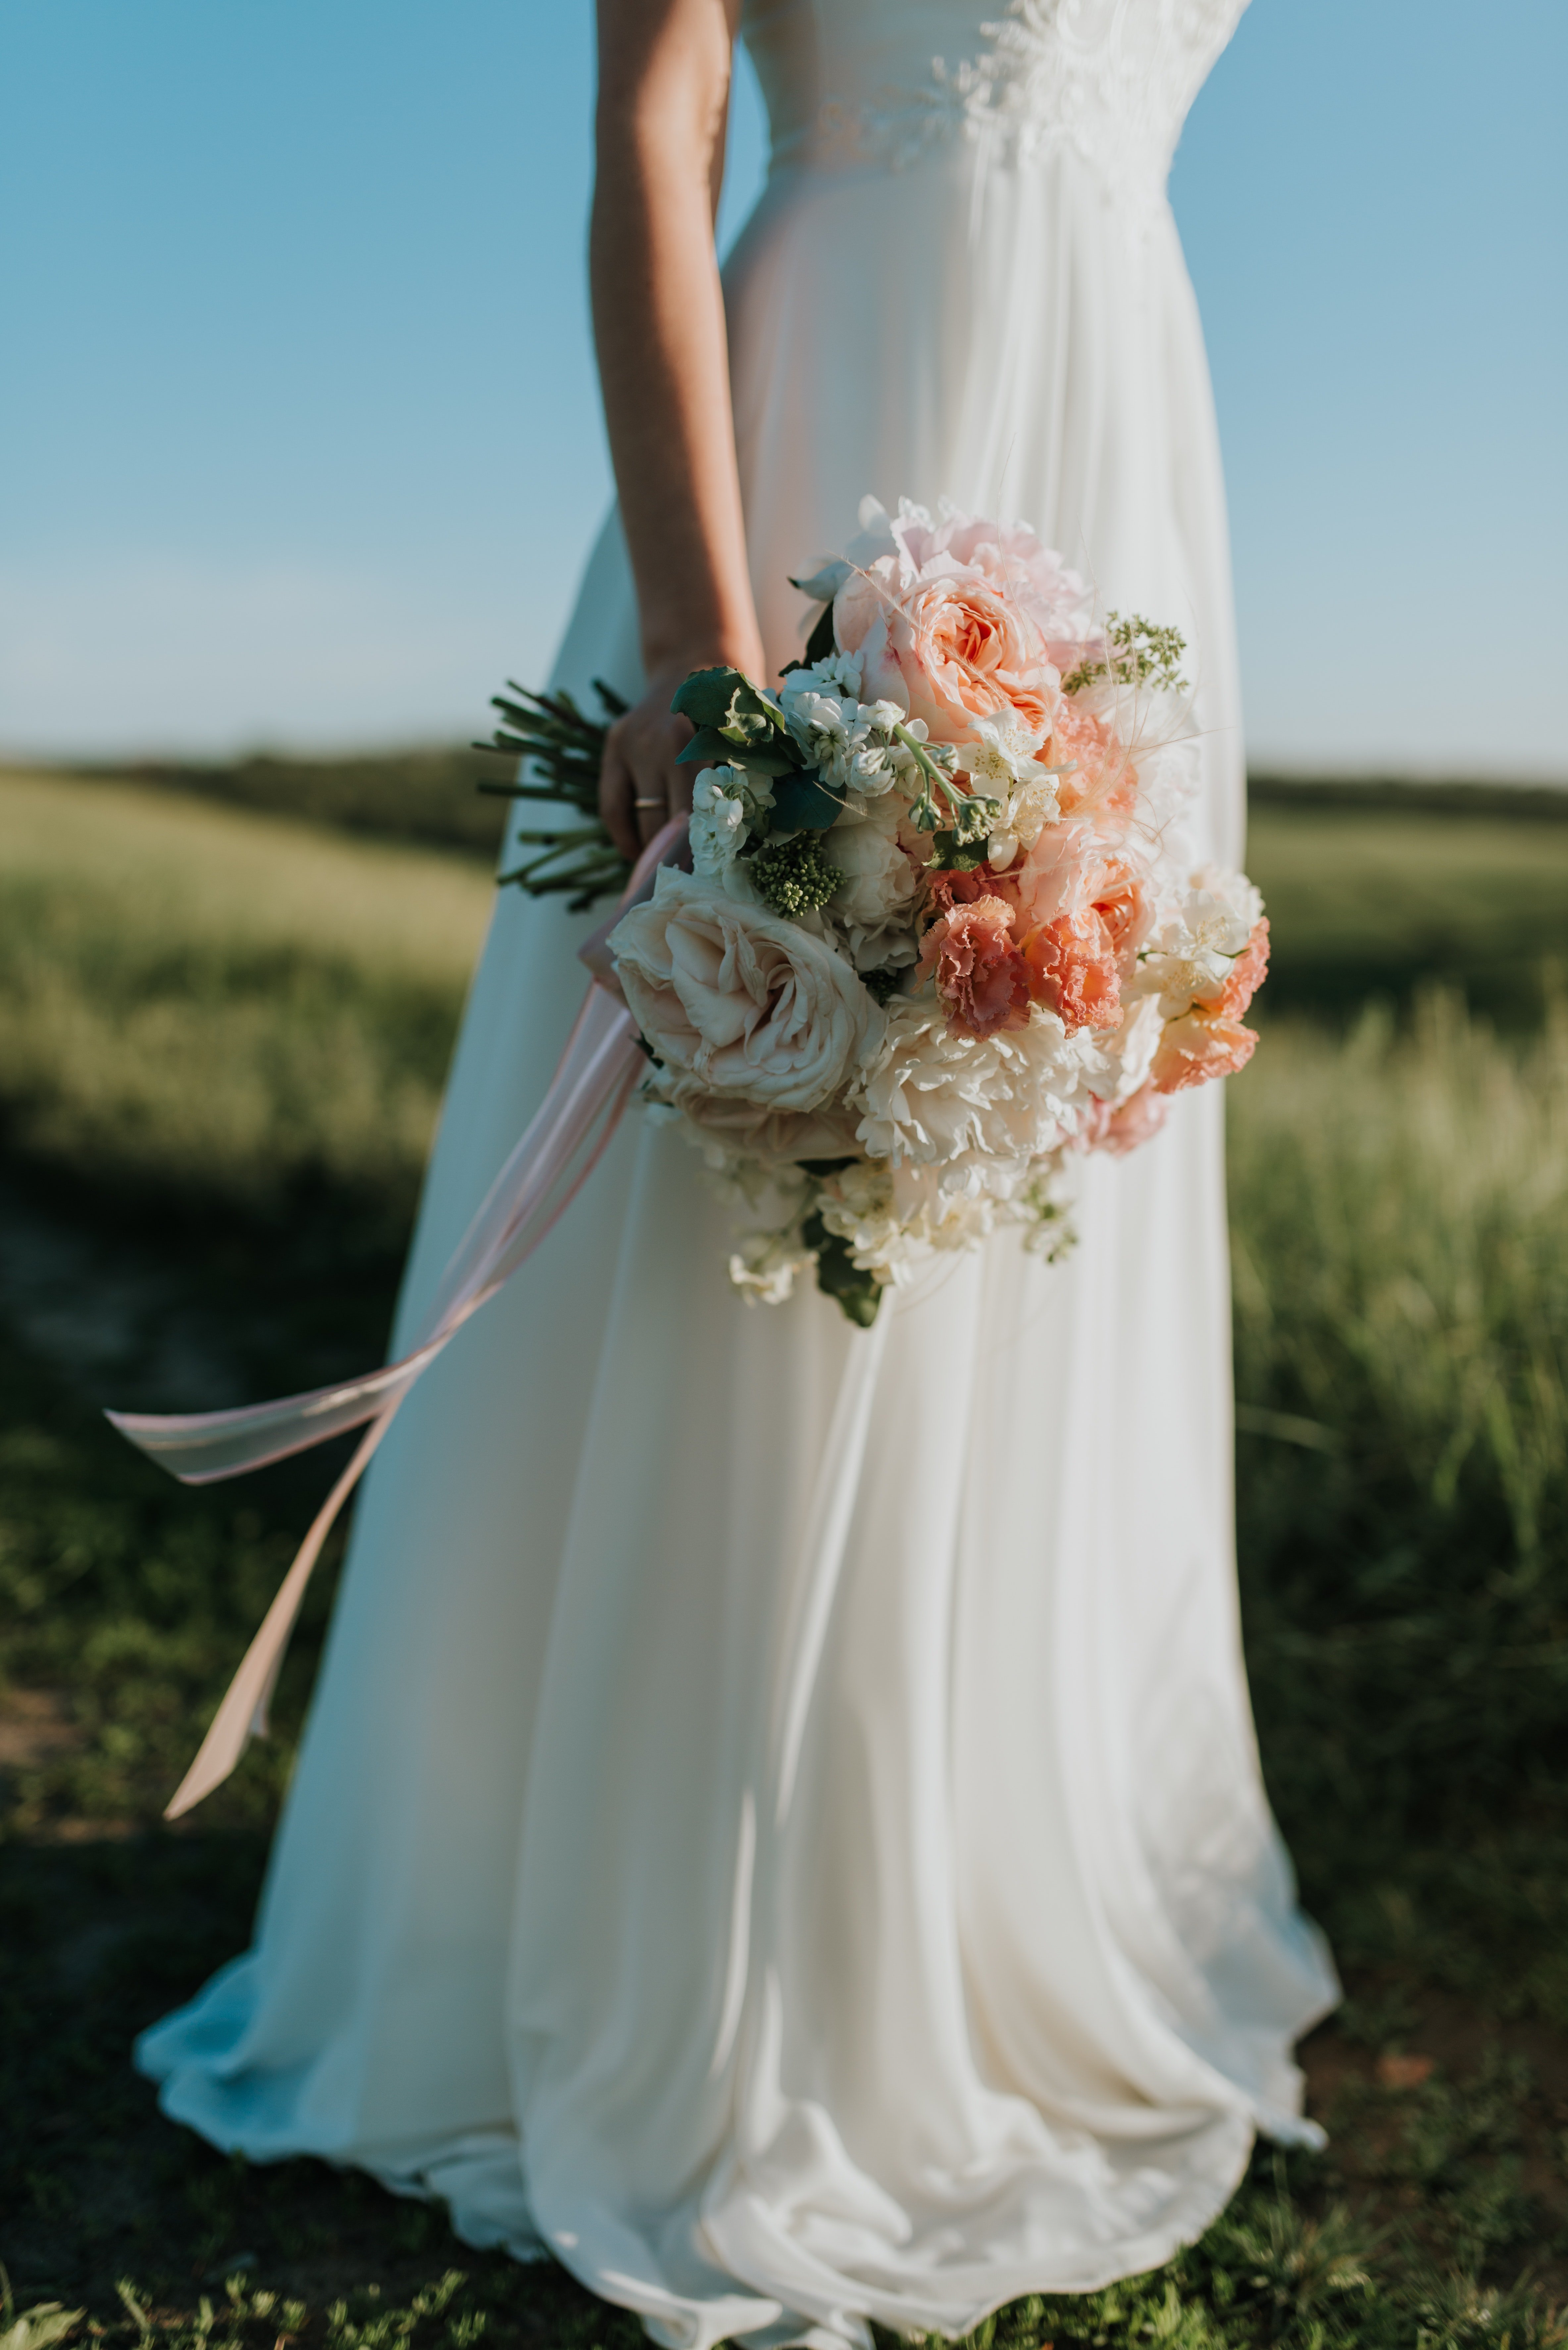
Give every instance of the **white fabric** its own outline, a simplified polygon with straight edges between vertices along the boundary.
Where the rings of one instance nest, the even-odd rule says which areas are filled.
[[[1327,1954],[1300,1915],[1261,1787],[1240,1654],[1231,1547],[1229,1336],[1219,1089],[1180,1099],[1168,1132],[1132,1159],[1086,1169],[1075,1257],[1045,1270],[1003,1238],[889,1303],[868,1335],[816,1295],[749,1310],[726,1284],[727,1225],[682,1141],[634,1114],[566,1220],[417,1388],[372,1471],[253,1948],[140,2045],[171,2114],[256,2158],[314,2152],[446,2199],[469,2241],[550,2250],[668,2344],[868,2342],[867,2324],[958,2332],[1023,2292],[1089,2287],[1161,2261],[1223,2206],[1258,2128],[1303,2136],[1291,2042],[1334,1997]],[[1026,517],[1120,604],[1184,626],[1195,642],[1211,849],[1239,853],[1241,775],[1221,489],[1199,333],[1171,220],[1157,192],[1185,107],[1236,14],[1235,0],[1031,0],[999,36],[981,0],[753,0],[747,26],[775,123],[775,171],[728,272],[739,444],[753,573],[772,663],[798,645],[802,599],[784,583],[845,539],[866,490]],[[504,892],[468,1012],[400,1315],[413,1329],[455,1240],[544,1088],[581,988],[569,918]],[[623,549],[612,524],[592,562],[557,675],[636,686],[635,628]]]

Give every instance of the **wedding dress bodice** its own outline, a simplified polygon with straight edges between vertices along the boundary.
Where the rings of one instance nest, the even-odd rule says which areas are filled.
[[[1009,161],[1064,149],[1076,152],[1121,199],[1158,201],[1187,110],[1241,14],[1246,0],[747,0],[742,29],[761,80],[772,126],[774,167],[870,165],[903,170],[961,139]]]

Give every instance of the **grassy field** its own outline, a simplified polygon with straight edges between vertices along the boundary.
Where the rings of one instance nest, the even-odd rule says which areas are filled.
[[[175,1488],[111,1437],[95,1405],[162,1380],[149,1334],[169,1326],[251,1393],[354,1367],[379,1347],[448,1045],[490,892],[477,858],[348,836],[329,806],[315,825],[138,783],[0,776],[0,2230],[10,2280],[0,2350],[43,2350],[71,2311],[76,2342],[358,2350],[496,2341],[613,2350],[642,2336],[552,2269],[523,2270],[454,2244],[439,2215],[309,2163],[247,2169],[163,2124],[125,2061],[130,2036],[242,1945],[329,1598],[315,1595],[284,1679],[279,1731],[180,1833],[156,1818],[326,1480],[320,1461],[197,1494]],[[1265,806],[1250,860],[1271,901],[1278,955],[1262,1051],[1231,1094],[1241,1555],[1247,1640],[1270,1789],[1352,1997],[1304,2052],[1327,2155],[1259,2158],[1237,2204],[1198,2249],[1112,2294],[1006,2312],[975,2350],[1146,2344],[1433,2350],[1568,2344],[1568,1028],[1552,967],[1568,950],[1568,826],[1518,817]],[[88,1262],[107,1295],[135,1297],[114,1345],[61,1305]]]
[[[1435,979],[1463,988],[1470,1005],[1511,1026],[1528,1025],[1540,1017],[1542,957],[1568,955],[1568,793],[1563,794],[1560,816],[1489,816],[1478,793],[1459,812],[1437,817],[1422,806],[1407,813],[1376,802],[1363,812],[1336,803],[1263,801],[1252,808],[1247,864],[1267,900],[1277,954],[1269,1004],[1344,1020],[1373,993],[1402,1000]]]

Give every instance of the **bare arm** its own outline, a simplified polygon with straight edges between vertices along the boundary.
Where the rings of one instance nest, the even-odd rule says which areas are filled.
[[[590,270],[596,336],[608,435],[639,604],[647,694],[610,732],[601,785],[601,809],[618,844],[628,854],[658,829],[667,809],[690,806],[691,772],[675,764],[690,728],[668,711],[672,692],[691,669],[728,661],[761,677],[762,650],[747,572],[731,402],[725,323],[712,234],[723,147],[737,0],[598,0],[599,83]]]

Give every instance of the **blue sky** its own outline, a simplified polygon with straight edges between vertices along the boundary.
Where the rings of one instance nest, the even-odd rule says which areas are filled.
[[[593,59],[588,0],[0,0],[0,746],[66,754],[462,739],[504,673],[540,678],[608,491],[581,279]],[[1568,70],[1568,12],[1559,0],[1255,0],[1189,120],[1172,189],[1209,333],[1230,484],[1251,748],[1260,763],[1568,775],[1560,649],[1566,637],[1568,169],[1559,117]],[[725,220],[733,225],[761,170],[758,109],[741,88]]]

